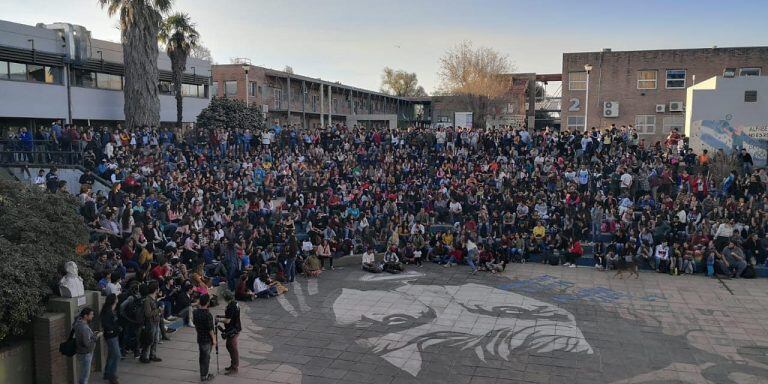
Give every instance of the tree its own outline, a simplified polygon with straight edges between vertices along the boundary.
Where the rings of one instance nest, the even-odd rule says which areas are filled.
[[[145,126],[159,125],[160,119],[160,106],[158,85],[159,81],[159,74],[157,63],[159,51],[157,41],[159,31],[162,21],[162,15],[170,10],[173,0],[97,0],[102,8],[106,8],[109,16],[119,15],[125,70],[124,99],[124,111],[126,125],[130,128]]]
[[[294,70],[293,70],[292,66],[286,65],[283,71],[286,73],[290,74],[294,74]]]
[[[197,123],[198,127],[209,130],[224,129],[248,129],[257,130],[264,128],[264,119],[259,107],[254,105],[246,106],[245,102],[238,100],[227,98],[214,97],[206,108],[201,111],[197,118]]]
[[[206,61],[213,63],[213,60],[211,52],[208,48],[198,41],[197,45],[193,47],[190,53],[189,57]]]
[[[418,85],[417,75],[403,70],[395,70],[386,66],[383,70],[382,79],[381,92],[390,95],[402,97],[418,97],[427,96],[427,94],[423,87]]]
[[[164,44],[167,53],[171,61],[173,86],[176,100],[177,118],[176,123],[178,127],[182,127],[183,111],[183,101],[182,86],[183,74],[186,69],[186,62],[191,52],[198,45],[199,35],[190,19],[188,15],[183,13],[176,13],[165,19],[159,33],[159,41]]]
[[[86,266],[84,257],[76,253],[77,246],[88,243],[88,233],[82,218],[78,212],[78,204],[75,198],[66,194],[53,194],[32,185],[0,179],[0,233],[0,306],[3,310],[0,314],[0,341],[25,334],[32,319],[44,311],[46,300],[57,288],[64,262],[75,261],[87,288],[93,288],[95,284],[90,268]]]
[[[489,108],[493,105],[503,101],[503,97],[511,90],[512,79],[509,75],[514,69],[508,57],[491,48],[485,47],[479,47],[475,48],[471,42],[465,41],[450,49],[440,58],[440,70],[438,74],[440,81],[439,90],[441,94],[456,96],[466,104],[473,112],[475,121],[479,125],[484,125],[485,117]]]

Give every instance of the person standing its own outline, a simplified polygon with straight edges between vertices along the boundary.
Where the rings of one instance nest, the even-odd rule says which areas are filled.
[[[111,384],[118,384],[117,370],[117,366],[121,356],[119,340],[119,336],[121,332],[121,328],[118,324],[116,312],[117,298],[116,294],[108,294],[100,314],[101,327],[104,333],[104,338],[107,345],[107,359],[104,371],[104,380],[106,380]]]
[[[159,290],[159,286],[158,282],[153,280],[148,284],[147,289],[148,293],[143,303],[144,327],[143,331],[146,336],[141,338],[143,348],[140,361],[143,363],[158,362],[163,361],[156,354],[157,346],[160,339],[160,324],[162,320],[162,312],[158,305],[157,298]]]
[[[223,316],[219,315],[216,316],[218,320],[225,324],[222,334],[226,336],[226,347],[231,359],[230,366],[225,368],[225,375],[233,375],[238,373],[239,363],[238,338],[241,329],[240,314],[240,310],[234,295],[230,291],[225,291],[222,295],[223,299],[228,303]]]
[[[211,351],[216,345],[216,341],[213,317],[209,312],[210,296],[206,294],[200,296],[199,301],[199,307],[193,313],[193,321],[196,329],[197,337],[197,341],[199,349],[199,361],[201,381],[205,382],[213,379],[214,375],[209,372],[209,367]]]
[[[89,323],[93,320],[95,313],[93,309],[87,307],[82,309],[73,326],[75,332],[76,352],[79,373],[78,384],[87,384],[89,381],[94,350],[97,342],[101,335],[101,332],[94,332],[90,327]]]

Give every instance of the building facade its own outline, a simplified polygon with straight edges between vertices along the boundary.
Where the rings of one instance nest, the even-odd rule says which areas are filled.
[[[228,64],[212,66],[213,77],[212,96],[235,98],[260,107],[270,121],[307,127],[321,127],[330,124],[360,124],[370,127],[394,127],[398,125],[428,123],[431,114],[423,112],[424,102],[384,94],[324,80],[247,64]]]
[[[93,124],[113,124],[124,120],[123,76],[124,72],[122,48],[121,44],[91,38],[90,32],[83,27],[64,23],[30,26],[0,20],[0,133],[23,126],[30,128],[56,120],[82,125]],[[210,62],[189,58],[183,80],[183,122],[194,122],[197,116],[209,103],[209,90]],[[176,101],[172,92],[170,59],[162,51],[158,59],[161,112],[161,122],[176,122]]]
[[[562,128],[581,129],[588,127],[607,127],[611,125],[633,125],[647,142],[662,140],[673,129],[683,130],[685,125],[686,89],[692,85],[715,76],[761,76],[768,70],[768,47],[745,47],[739,48],[685,49],[636,51],[613,51],[606,49],[600,52],[564,53],[562,67]]]
[[[768,155],[768,76],[726,78],[720,75],[697,83],[687,89],[686,106],[685,133],[690,139],[690,146],[698,152],[706,149],[713,153],[722,148],[727,154],[744,149],[750,153],[756,166],[765,166]]]

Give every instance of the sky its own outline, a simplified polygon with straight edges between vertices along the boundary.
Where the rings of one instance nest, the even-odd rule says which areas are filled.
[[[768,1],[654,0],[572,1],[558,0],[518,1],[488,0],[461,1],[383,0],[375,1],[363,0],[175,0],[175,9],[189,14],[217,63],[229,63],[232,58],[249,58],[253,64],[280,70],[290,64],[295,73],[373,90],[379,90],[382,70],[385,66],[417,73],[420,83],[430,93],[439,86],[439,59],[448,49],[467,39],[477,46],[490,47],[508,56],[516,72],[561,73],[562,52],[598,51],[604,48],[627,50],[768,45]],[[82,25],[91,31],[94,38],[119,42],[120,37],[116,18],[110,18],[99,6],[97,0],[2,0],[2,19],[25,24],[64,22]]]

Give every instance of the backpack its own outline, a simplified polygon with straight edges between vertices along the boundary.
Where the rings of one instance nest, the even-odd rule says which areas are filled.
[[[69,357],[73,357],[76,353],[76,346],[75,331],[74,326],[67,340],[59,345],[59,351],[64,355]]]
[[[119,309],[121,316],[132,323],[140,324],[144,322],[144,314],[143,312],[144,298],[137,298],[136,296],[132,296],[127,299],[121,305]]]
[[[756,277],[756,272],[754,266],[750,264],[751,265],[747,265],[747,266],[742,273],[741,276],[743,278],[751,279]]]

